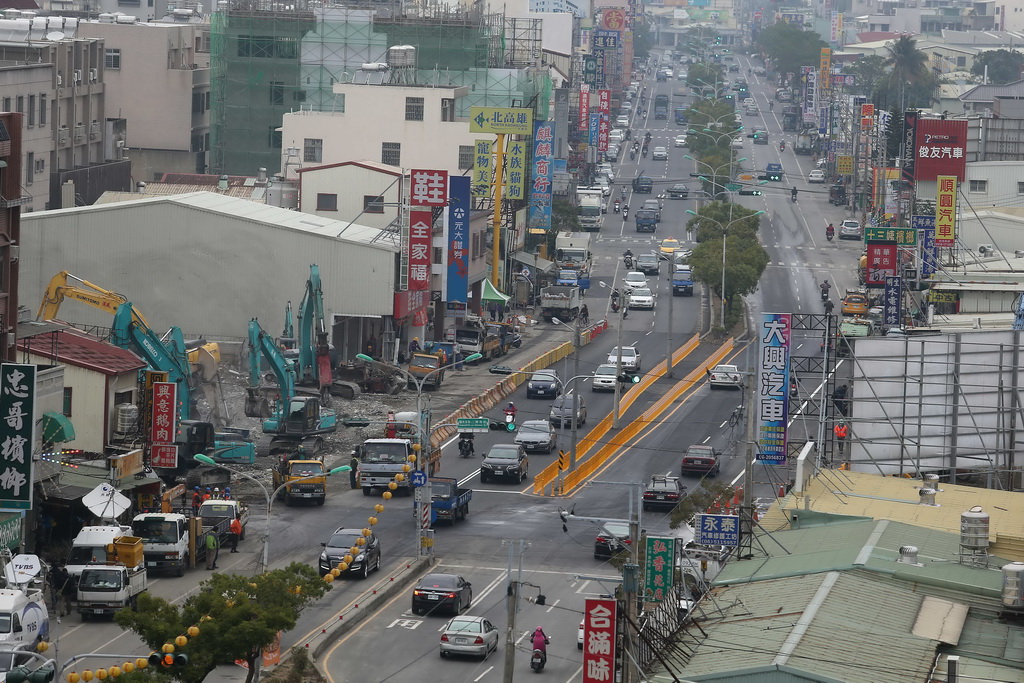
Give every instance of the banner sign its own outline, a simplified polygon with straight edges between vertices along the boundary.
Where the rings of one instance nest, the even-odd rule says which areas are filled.
[[[512,200],[521,200],[525,198],[525,171],[527,142],[520,140],[514,140],[509,143],[506,154],[506,165],[504,173],[505,191],[505,198]]]
[[[644,573],[644,599],[648,602],[663,602],[668,595],[668,591],[673,584],[675,561],[675,539],[654,537],[648,536],[646,540],[646,569]]]
[[[590,115],[590,118],[588,128],[588,145],[596,147],[599,139],[600,115],[596,113]]]
[[[593,55],[588,55],[583,58],[583,85],[591,87],[596,87],[597,83],[598,63],[597,57]]]
[[[696,514],[694,542],[700,545],[738,547],[740,530],[739,517],[734,515]]]
[[[450,200],[448,208],[447,237],[447,263],[446,302],[468,302],[468,270],[469,224],[471,196],[470,191],[470,178],[465,176],[452,176],[449,181],[449,192]]]
[[[528,217],[528,227],[550,231],[552,214],[553,144],[555,133],[555,123],[550,121],[536,121],[535,126],[531,181],[531,192]]]
[[[444,207],[448,199],[448,172],[444,170],[434,170],[412,169],[410,173],[410,204],[415,207]]]
[[[787,439],[791,334],[791,314],[762,313],[759,331],[759,361],[755,386],[758,430],[756,437],[757,452],[756,460],[765,464],[785,465],[787,455]]]
[[[892,327],[899,327],[901,318],[902,280],[900,277],[891,277],[886,277],[883,301],[883,324]]]
[[[853,171],[853,155],[837,155],[836,162],[836,172],[840,175],[852,175]]]
[[[580,86],[579,103],[579,120],[578,127],[581,132],[588,128],[590,120],[590,87],[585,83]]]
[[[154,444],[171,444],[175,440],[177,413],[177,384],[173,382],[155,382],[153,386],[153,403],[150,441]]]
[[[822,48],[820,53],[819,78],[820,88],[827,90],[830,86],[831,56],[832,52],[830,48]]]
[[[429,208],[425,210],[413,210],[409,212],[410,227],[409,231],[408,258],[409,269],[408,274],[408,289],[419,291],[429,290],[430,281],[432,222],[432,212]]]
[[[819,112],[818,119],[818,128],[819,134],[825,136],[828,132],[829,116],[830,108],[826,106],[827,107],[819,107],[818,112]]]
[[[943,175],[937,177],[937,192],[935,222],[935,246],[940,247],[955,247],[956,227],[957,177]]]
[[[921,247],[920,274],[923,279],[929,277],[938,270],[938,248],[935,243],[935,215],[913,215],[911,225],[920,233],[919,240]]]
[[[607,89],[600,89],[598,92],[598,114],[599,118],[598,125],[598,151],[603,152],[607,151],[608,147],[608,140],[610,129],[610,115],[611,111],[610,107],[611,91]]]
[[[595,50],[608,48],[613,49],[619,47],[619,42],[620,34],[618,31],[604,30],[598,30],[594,32],[592,40],[592,46]]]
[[[607,31],[616,33],[626,28],[626,11],[622,9],[604,8],[601,13],[601,19],[603,28]]]
[[[916,150],[916,136],[918,117],[918,112],[914,110],[907,110],[904,115],[904,148],[909,151],[904,155],[903,164],[903,180],[909,183],[914,183],[916,174],[916,153],[910,153],[909,150]]]
[[[178,465],[177,454],[178,456],[178,448],[176,445],[162,444],[152,444],[150,454],[151,467],[158,468],[176,469]]]
[[[533,116],[533,110],[524,108],[507,108],[471,106],[470,111],[470,133],[528,135],[532,132]]]
[[[474,140],[474,167],[472,171],[472,197],[489,197],[492,183],[492,140]]]
[[[868,243],[867,248],[867,260],[865,278],[865,285],[880,287],[885,285],[886,278],[896,276],[898,264],[898,246],[891,243]]]
[[[888,242],[895,242],[897,245],[905,247],[917,247],[917,231],[913,227],[909,228],[903,227],[872,227],[870,226],[865,228],[864,233],[865,242],[879,241]]]
[[[617,614],[617,601],[612,598],[589,598],[585,599],[582,683],[609,683],[615,679],[616,632]]]
[[[809,113],[813,116],[816,99],[816,85],[817,75],[813,67],[801,67],[803,74],[803,107],[804,121]]]
[[[2,458],[0,467],[0,508],[27,510],[32,508],[33,494],[33,450],[35,442],[36,408],[36,379],[37,367],[32,364],[2,363],[0,367],[0,411],[3,421],[0,425],[0,439]],[[176,385],[171,382],[171,387],[176,389]]]
[[[839,36],[840,32],[839,27],[839,20],[840,12],[832,10],[831,14],[830,31],[830,42],[834,44],[839,43]]]
[[[936,180],[940,174],[944,176],[953,176],[962,183],[965,177],[966,163],[967,120],[922,119],[917,120],[916,145],[907,149],[914,150],[917,182]]]

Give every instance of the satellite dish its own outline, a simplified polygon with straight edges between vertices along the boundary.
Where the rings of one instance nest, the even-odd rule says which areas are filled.
[[[19,586],[28,584],[31,580],[39,574],[41,570],[41,563],[38,557],[34,555],[18,554],[4,567],[4,577],[9,585],[15,585]]]
[[[115,519],[130,507],[131,501],[108,483],[102,483],[82,498],[83,504],[97,517],[101,519]]]
[[[50,41],[60,41],[66,38],[64,33],[60,31],[54,31],[46,34],[46,39]]]

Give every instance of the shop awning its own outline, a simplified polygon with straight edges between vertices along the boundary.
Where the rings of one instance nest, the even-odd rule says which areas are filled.
[[[511,297],[501,293],[494,287],[490,280],[484,280],[482,288],[481,300],[485,302],[492,302],[505,303],[509,301]]]
[[[70,419],[63,414],[53,411],[48,411],[43,414],[41,421],[42,427],[42,438],[44,442],[63,443],[73,441],[76,437],[75,429]]]
[[[543,273],[553,272],[555,266],[554,262],[544,259],[523,251],[519,251],[512,254],[512,259],[518,263],[526,266],[533,270]]]

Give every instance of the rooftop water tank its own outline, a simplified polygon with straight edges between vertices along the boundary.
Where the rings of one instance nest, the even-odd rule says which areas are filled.
[[[135,404],[127,403],[122,403],[115,406],[116,423],[115,431],[121,433],[128,433],[134,428],[138,420],[139,409]]]
[[[1002,567],[1002,606],[1013,609],[1024,609],[1024,562],[1012,562]]]
[[[279,177],[275,177],[272,182],[268,182],[266,193],[266,204],[272,206],[294,210],[298,208],[298,191],[297,180],[292,180]]]
[[[416,60],[416,47],[409,45],[390,46],[387,55],[387,63],[393,68],[414,68]]]
[[[990,517],[980,506],[976,506],[961,513],[961,521],[960,544],[968,548],[987,550],[989,546],[989,531]]]

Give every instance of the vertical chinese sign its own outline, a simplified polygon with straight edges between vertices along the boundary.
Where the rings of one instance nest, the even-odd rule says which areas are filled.
[[[410,201],[411,205],[408,252],[408,286],[410,290],[423,291],[430,289],[432,243],[433,208],[446,206],[448,195],[448,173],[443,170],[411,170]]]
[[[0,465],[0,507],[12,509],[30,509],[32,505],[33,478],[32,473],[32,453],[35,441],[36,407],[36,366],[29,364],[15,364],[5,363],[0,366],[0,411],[3,421],[0,426],[3,461]]]
[[[474,143],[474,167],[472,173],[472,197],[490,197],[492,181],[492,147],[493,141],[484,139],[476,139]]]
[[[920,274],[923,279],[929,277],[938,271],[938,249],[935,243],[935,215],[913,215],[912,220],[912,227],[919,232],[918,243],[921,249],[920,262]]]
[[[955,247],[956,226],[957,177],[943,175],[937,177],[937,194],[935,220],[935,246],[940,247]]]
[[[463,176],[452,176],[449,182],[448,232],[447,247],[447,284],[445,301],[450,304],[456,302],[465,305],[468,301],[468,270],[469,260],[468,256],[470,205],[470,178]]]
[[[152,390],[152,416],[150,428],[150,436],[151,448],[150,457],[152,467],[160,467],[173,468],[177,467],[177,447],[173,445],[175,439],[177,414],[177,385],[173,382],[154,382]]]
[[[549,230],[551,225],[552,209],[553,145],[555,133],[554,122],[548,121],[536,121],[534,131],[533,170],[531,174],[531,191],[528,224],[530,228]]]
[[[588,598],[585,602],[583,655],[583,683],[609,683],[615,679],[615,648],[616,638],[617,604],[616,599],[596,598]]]
[[[610,110],[611,91],[607,89],[602,89],[598,91],[598,151],[605,152],[608,148],[610,128]]]
[[[819,75],[819,79],[820,87],[824,90],[828,90],[830,87],[831,63],[831,58],[832,52],[830,48],[822,48],[820,52]]]
[[[525,189],[526,141],[517,140],[509,143],[506,155],[506,167],[504,176],[506,188],[505,198],[512,200],[521,200],[525,198]]]
[[[757,423],[758,432],[756,438],[757,451],[756,460],[765,464],[785,465],[787,456],[787,435],[791,332],[791,314],[763,313],[759,330],[759,362],[756,387]]]
[[[675,551],[674,546],[675,538],[661,538],[648,536],[646,542],[646,553],[644,583],[644,599],[648,602],[663,602],[668,596],[668,592],[673,584]]]
[[[899,327],[901,318],[902,278],[895,276],[886,277],[884,294],[883,317],[883,324],[890,327]]]
[[[579,110],[578,129],[581,131],[587,130],[590,124],[590,87],[586,84],[580,85],[579,102]]]

